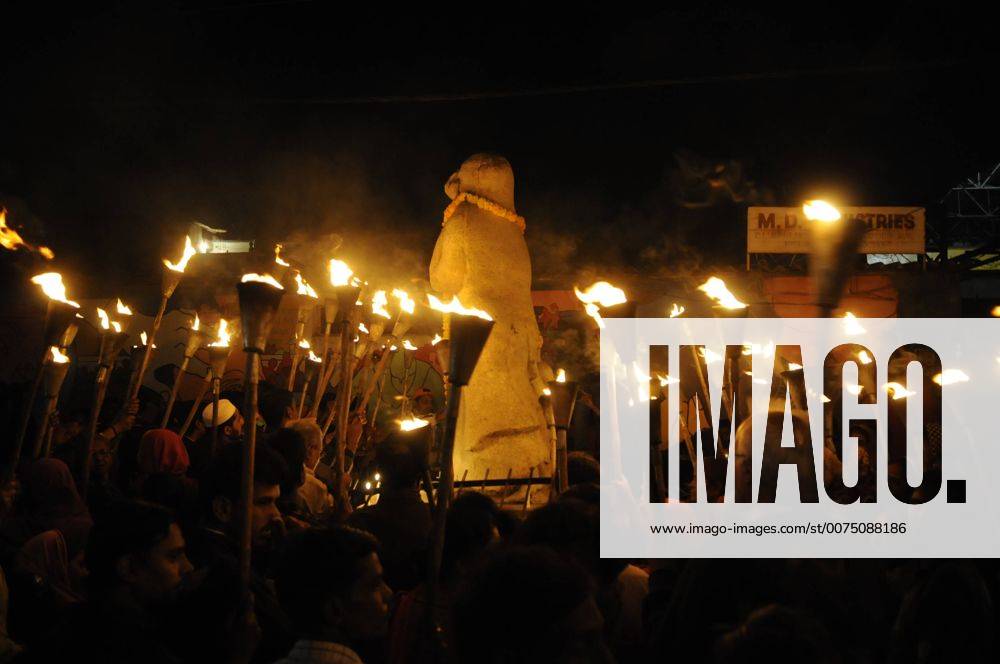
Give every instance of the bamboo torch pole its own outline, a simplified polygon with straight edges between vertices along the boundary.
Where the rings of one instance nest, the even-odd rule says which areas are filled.
[[[435,506],[428,561],[427,580],[429,609],[428,614],[433,618],[437,594],[436,590],[444,547],[446,521],[454,483],[453,453],[462,389],[469,381],[495,322],[483,313],[484,318],[477,315],[452,315],[450,323],[450,338],[449,377],[450,387],[440,459],[441,473]]]
[[[50,347],[46,364],[44,365],[42,386],[45,403],[42,418],[37,429],[33,449],[33,459],[41,457],[50,419],[53,412],[64,380],[69,366],[69,357],[59,351],[56,346]]]
[[[128,335],[123,333],[117,333],[109,341],[107,333],[102,333],[99,363],[95,379],[94,397],[88,423],[88,427],[83,456],[79,470],[78,468],[80,493],[82,498],[86,500],[89,484],[93,445],[96,437],[100,414],[105,398],[111,371],[115,359],[127,343]]]
[[[240,517],[241,523],[239,557],[239,567],[244,593],[248,594],[251,575],[253,481],[256,438],[256,424],[260,362],[259,356],[265,351],[268,336],[283,293],[283,288],[271,276],[247,274],[237,286],[240,310],[243,347],[246,354],[246,376],[245,415],[247,424],[244,428],[244,449],[240,501]]]

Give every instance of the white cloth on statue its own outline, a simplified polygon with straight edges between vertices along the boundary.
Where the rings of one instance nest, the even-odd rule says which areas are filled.
[[[296,642],[286,658],[277,661],[276,664],[363,664],[361,658],[351,649],[345,645],[329,642],[303,639]]]

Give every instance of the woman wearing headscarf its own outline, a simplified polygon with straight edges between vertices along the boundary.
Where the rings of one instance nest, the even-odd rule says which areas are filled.
[[[22,491],[15,509],[15,516],[3,524],[0,534],[4,557],[1,564],[9,565],[15,553],[32,537],[49,530],[59,530],[68,539],[85,538],[92,524],[90,515],[78,492],[71,472],[64,462],[53,458],[47,458],[36,461],[28,466],[22,477]]]
[[[187,523],[189,518],[193,516],[197,506],[197,484],[186,475],[190,466],[190,459],[183,441],[177,433],[166,429],[153,429],[144,433],[140,441],[137,457],[137,464],[140,477],[140,494],[143,499],[168,507],[175,511],[183,523]]]

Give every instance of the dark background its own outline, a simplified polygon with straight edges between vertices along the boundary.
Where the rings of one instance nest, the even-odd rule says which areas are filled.
[[[456,6],[235,1],[67,6],[59,2],[4,6],[0,27],[0,195],[27,238],[53,246],[57,268],[71,275],[81,295],[158,279],[159,256],[176,254],[185,225],[195,219],[263,243],[303,233],[340,232],[346,253],[381,257],[385,273],[419,277],[425,272],[444,206],[443,182],[469,153],[487,150],[505,154],[516,169],[518,212],[526,216],[538,287],[569,286],[578,279],[630,271],[677,272],[742,262],[746,203],[798,204],[805,196],[824,195],[846,204],[934,206],[952,185],[999,160],[996,104],[998,51],[989,16],[951,2],[928,11],[913,4],[799,3],[794,9],[770,3],[752,8],[717,3],[654,11],[607,2],[598,9],[488,3]],[[718,169],[729,186],[711,188],[708,175]],[[36,269],[21,256],[18,270]]]

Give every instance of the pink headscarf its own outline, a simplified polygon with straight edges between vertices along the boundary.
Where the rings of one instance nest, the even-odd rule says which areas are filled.
[[[177,433],[166,429],[152,429],[143,434],[140,442],[137,461],[140,471],[148,475],[157,474],[165,474],[177,476],[185,475],[190,465],[190,459],[182,440]]]

